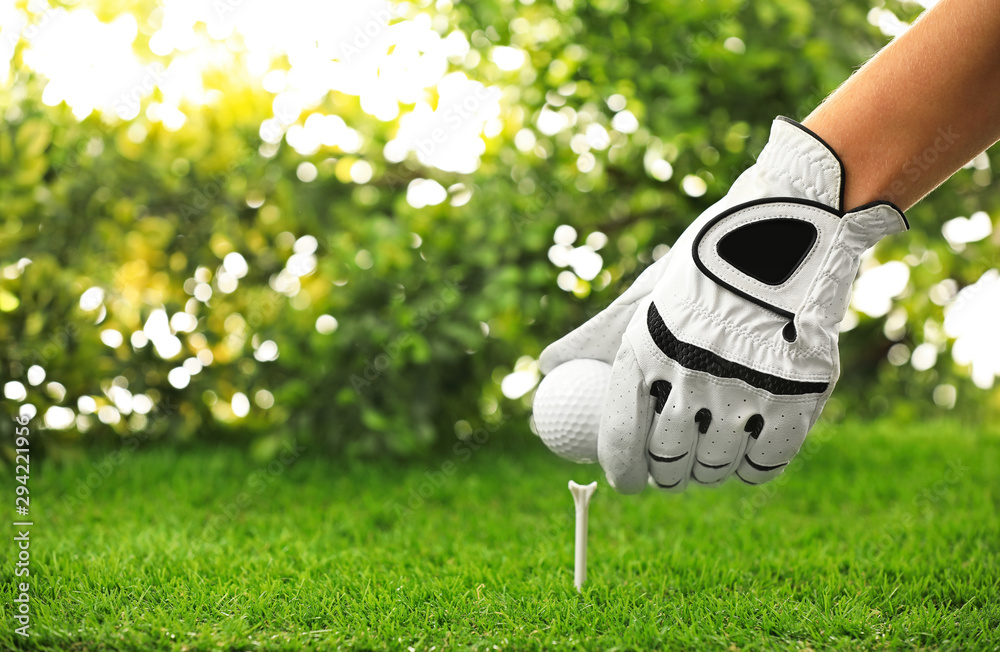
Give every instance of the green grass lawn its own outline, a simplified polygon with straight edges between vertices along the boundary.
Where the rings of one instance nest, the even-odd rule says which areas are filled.
[[[256,463],[231,450],[140,450],[119,460],[106,457],[32,468],[32,637],[23,639],[12,632],[13,568],[8,555],[2,569],[0,647],[54,650],[415,648],[544,649],[998,649],[1000,645],[1000,431],[964,428],[951,421],[901,427],[886,421],[869,425],[820,426],[784,477],[759,489],[732,483],[717,490],[692,490],[682,495],[617,496],[602,479],[591,506],[589,581],[581,596],[572,587],[572,501],[565,482],[597,480],[600,471],[563,462],[506,427],[478,450],[463,448],[438,461],[346,467],[303,452],[284,463]]]

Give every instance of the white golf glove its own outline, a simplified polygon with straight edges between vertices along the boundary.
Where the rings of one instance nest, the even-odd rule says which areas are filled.
[[[885,201],[843,211],[844,168],[834,151],[805,127],[782,117],[773,122],[770,139],[756,163],[739,177],[727,195],[695,220],[666,255],[650,266],[614,304],[543,351],[539,363],[544,374],[572,358],[596,358],[613,365],[598,438],[598,459],[612,486],[622,493],[638,493],[648,482],[670,491],[682,491],[691,482],[714,486],[734,474],[748,484],[764,483],[782,473],[818,417],[839,376],[838,335],[862,253],[885,236],[909,228],[901,210]]]

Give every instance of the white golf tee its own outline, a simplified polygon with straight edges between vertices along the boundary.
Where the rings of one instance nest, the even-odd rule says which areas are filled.
[[[568,485],[575,501],[575,553],[574,584],[579,592],[586,579],[587,571],[587,537],[589,504],[591,497],[596,489],[597,483],[593,482],[588,485],[580,485],[570,480]]]

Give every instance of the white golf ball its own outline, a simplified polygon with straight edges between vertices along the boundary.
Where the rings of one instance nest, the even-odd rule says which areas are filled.
[[[533,417],[536,429],[541,439],[550,450],[565,459],[584,464],[597,462],[597,443],[603,405],[611,373],[611,366],[604,362],[592,359],[577,359],[565,363],[557,367],[544,377],[536,391],[533,401]]]

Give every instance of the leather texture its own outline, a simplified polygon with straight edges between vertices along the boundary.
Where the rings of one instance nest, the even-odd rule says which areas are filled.
[[[838,325],[844,316],[862,253],[883,237],[909,228],[900,209],[881,201],[845,213],[842,204],[844,169],[835,153],[815,135],[793,121],[783,118],[774,120],[769,141],[756,163],[739,177],[726,196],[697,218],[666,255],[645,270],[633,285],[607,309],[544,350],[539,361],[544,374],[571,358],[596,358],[614,365],[603,412],[598,444],[599,459],[610,483],[621,493],[639,493],[648,483],[670,491],[681,491],[691,483],[715,485],[734,475],[749,484],[760,484],[780,475],[817,419],[839,376]],[[793,220],[815,228],[815,240],[806,247],[800,236],[770,243],[725,259],[718,251],[723,240],[731,252],[742,227],[772,220]],[[755,277],[751,265],[729,262],[749,255],[778,256],[799,261],[785,278],[773,285]],[[795,254],[780,249],[784,246],[797,247]]]

